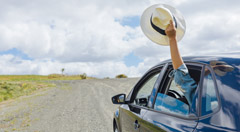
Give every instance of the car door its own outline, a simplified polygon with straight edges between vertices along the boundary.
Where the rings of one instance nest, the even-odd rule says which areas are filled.
[[[140,128],[140,123],[144,114],[146,113],[147,109],[146,109],[151,95],[154,88],[157,88],[159,84],[157,83],[156,83],[160,76],[159,76],[163,68],[163,64],[162,66],[159,66],[152,69],[143,76],[134,88],[134,89],[131,93],[129,103],[127,104],[121,105],[119,110],[120,112],[120,121],[121,131],[124,132],[132,132],[136,131],[139,132]]]
[[[198,113],[199,89],[199,85],[198,86],[194,94],[193,103],[189,105],[180,88],[177,87],[173,79],[169,75],[173,69],[171,65],[170,65],[163,78],[158,91],[155,97],[155,100],[151,108],[144,114],[143,119],[141,125],[141,132],[143,132],[168,131],[166,132],[173,131],[175,132],[180,131],[194,131],[198,123]],[[191,76],[197,83],[197,84],[200,84],[200,80],[203,70],[202,66],[198,64],[195,64],[187,63],[187,66],[189,70],[189,72]]]

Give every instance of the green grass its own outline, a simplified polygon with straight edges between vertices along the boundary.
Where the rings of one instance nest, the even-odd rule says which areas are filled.
[[[58,74],[51,74],[46,76],[40,75],[0,75],[0,80],[5,81],[31,81],[48,80],[76,80],[89,79],[93,79],[93,77],[87,77],[86,74],[74,75],[69,76]]]
[[[0,102],[7,100],[12,99],[25,95],[29,95],[33,93],[35,91],[39,89],[50,87],[56,86],[55,85],[50,83],[44,82],[39,82],[21,81],[18,82],[14,81],[3,81],[5,82],[0,82]]]
[[[21,96],[33,94],[32,93],[35,91],[43,88],[52,87],[56,85],[46,81],[51,80],[77,80],[88,79],[92,79],[91,77],[87,77],[86,74],[77,75],[67,76],[59,74],[51,74],[47,76],[35,75],[0,75],[0,102],[5,101],[10,99],[14,99]]]

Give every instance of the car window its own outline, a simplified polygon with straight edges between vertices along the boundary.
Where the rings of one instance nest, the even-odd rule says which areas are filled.
[[[155,73],[154,73],[151,75],[150,76],[144,83],[141,87],[137,93],[136,98],[134,100],[133,104],[143,106],[147,106],[148,101],[152,91],[154,87],[156,81],[159,75],[159,72]]]
[[[188,115],[189,113],[189,106],[185,103],[173,97],[166,95],[167,94],[158,93],[157,96],[156,101],[154,107],[155,110],[162,111],[175,114],[182,115]]]
[[[173,79],[169,79],[168,86],[168,87],[165,92],[165,94],[159,92],[157,95],[157,96],[154,107],[155,110],[162,111],[179,115],[183,115],[185,116],[189,114],[189,106],[185,97],[184,96],[184,95],[180,88],[178,87]]]
[[[190,113],[195,114],[195,107],[189,105],[187,100],[183,92],[183,90],[180,86],[176,84],[173,77],[169,76],[169,75],[173,69],[171,68],[169,68],[169,72],[168,73],[165,77],[166,77],[165,81],[159,91],[158,91],[154,106],[154,109],[158,111],[162,111],[173,114],[177,115],[188,116]],[[198,84],[201,74],[201,67],[194,66],[194,69],[192,66],[192,69],[188,69],[190,75],[196,82]],[[197,95],[197,93],[193,93],[193,100],[191,101],[195,102]],[[191,107],[191,111],[190,109]]]
[[[182,92],[180,87],[178,86],[177,85],[173,79],[170,81],[170,86],[168,90],[168,93],[167,94],[176,98],[184,97],[184,96],[183,92]]]
[[[203,82],[202,93],[202,101],[201,114],[202,112],[201,116],[206,115],[213,112],[213,111],[217,109],[219,104],[218,103],[216,90],[215,83],[213,79],[213,75],[207,67],[205,70],[205,74]]]

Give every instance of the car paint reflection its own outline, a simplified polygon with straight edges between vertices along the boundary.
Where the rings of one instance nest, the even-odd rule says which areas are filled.
[[[160,93],[158,93],[157,96],[156,103],[155,101],[154,109],[161,111],[168,112],[180,115],[185,115],[186,117],[189,113],[189,106],[181,101],[177,99],[167,95]]]

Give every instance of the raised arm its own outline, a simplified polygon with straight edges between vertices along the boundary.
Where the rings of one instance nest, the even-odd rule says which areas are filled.
[[[170,20],[170,23],[166,29],[165,32],[167,35],[169,39],[170,47],[171,56],[172,60],[173,66],[174,69],[178,69],[183,63],[184,65],[184,63],[181,56],[179,51],[178,48],[176,37],[176,30],[172,20]]]

